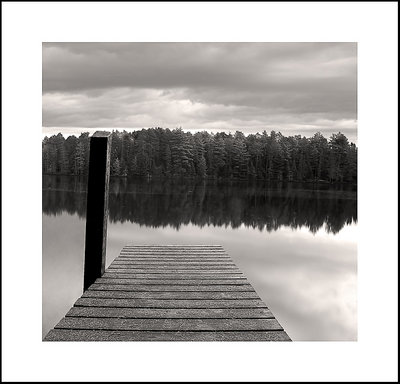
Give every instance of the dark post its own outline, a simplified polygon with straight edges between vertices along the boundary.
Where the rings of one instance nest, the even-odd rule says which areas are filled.
[[[110,171],[110,161],[111,133],[97,131],[90,139],[90,149],[88,179],[87,203],[86,222],[85,249],[84,276],[84,292],[97,278],[101,277],[105,269],[108,208],[109,179]]]

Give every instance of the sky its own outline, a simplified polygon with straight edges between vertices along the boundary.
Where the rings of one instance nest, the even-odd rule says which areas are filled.
[[[245,134],[276,130],[286,136],[299,135],[309,137],[318,131],[328,138],[334,133],[343,132],[351,142],[357,143],[357,43],[43,43],[42,56],[42,134],[50,135],[60,132],[66,135],[103,130],[126,130],[159,127],[174,129],[180,127],[185,131],[232,132],[241,131]]]

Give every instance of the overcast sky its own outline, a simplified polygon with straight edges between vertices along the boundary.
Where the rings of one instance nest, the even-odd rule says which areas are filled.
[[[279,131],[286,136],[300,134],[308,137],[319,131],[328,137],[333,133],[342,132],[353,142],[357,142],[357,43],[43,43],[43,134],[50,134],[61,132],[68,135],[99,129],[137,129],[154,127],[173,128],[179,127],[192,131],[233,132],[240,130],[246,134],[272,130]]]

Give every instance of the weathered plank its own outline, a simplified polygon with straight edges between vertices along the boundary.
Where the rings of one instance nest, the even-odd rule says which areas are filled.
[[[90,330],[79,330],[53,329],[45,338],[46,341],[291,341],[285,331],[243,331],[239,332],[231,331],[201,332],[202,331],[192,332],[188,331],[170,332],[161,331],[157,332],[147,331],[112,331]]]
[[[132,266],[133,267],[127,267],[115,268],[111,265],[106,271],[106,273],[110,272],[115,273],[151,273],[149,274],[155,273],[162,274],[167,273],[202,274],[218,273],[227,274],[244,275],[240,270],[227,268],[221,268],[210,269],[212,268],[202,270],[198,268],[183,268],[172,266],[174,267],[163,267],[159,268],[155,267],[144,268],[140,267],[136,268]]]
[[[111,268],[116,269],[155,269],[162,270],[166,269],[201,270],[205,271],[208,270],[234,270],[238,271],[238,269],[235,265],[231,264],[223,263],[212,263],[205,265],[202,268],[201,263],[179,263],[171,262],[161,263],[151,262],[147,263],[142,261],[141,262],[119,263],[112,262],[107,269]]]
[[[130,253],[159,254],[177,253],[175,254],[227,254],[226,250],[220,249],[203,249],[197,248],[199,249],[169,248],[170,249],[164,248],[159,249],[151,248],[143,248],[141,249],[124,249],[120,252],[126,253]]]
[[[193,279],[165,280],[161,278],[157,279],[147,280],[143,279],[121,278],[123,277],[115,278],[107,278],[108,273],[106,272],[103,277],[96,280],[96,283],[109,284],[136,284],[145,285],[149,284],[154,285],[190,285],[194,286],[203,285],[249,285],[248,281],[245,279],[221,279],[207,280]]]
[[[214,274],[192,274],[188,272],[187,274],[173,274],[163,273],[165,274],[134,273],[128,269],[107,269],[111,272],[103,275],[110,277],[121,277],[122,274],[127,274],[128,278],[135,279],[144,279],[148,280],[161,278],[165,280],[175,279],[186,280],[190,279],[191,280],[199,279],[203,280],[219,278],[217,279],[246,279],[243,275],[230,273],[224,274],[218,274],[217,276]],[[111,273],[114,276],[110,276]]]
[[[135,271],[125,270],[111,270],[103,275],[104,278],[123,279],[132,279],[136,277],[141,278],[148,276],[151,278],[151,274],[155,278],[167,278],[172,279],[167,275],[173,275],[173,279],[179,280],[184,279],[201,279],[202,276],[206,279],[220,279],[235,278],[241,277],[245,280],[245,276],[239,273],[217,273],[213,272],[207,273],[202,272],[198,273],[194,273],[190,272],[186,273],[178,272],[180,273],[161,273],[157,272],[147,273],[135,273]]]
[[[103,276],[104,278],[131,279],[146,279],[148,276],[148,279],[159,279],[161,278],[165,280],[170,279],[179,280],[196,279],[198,280],[203,278],[204,280],[211,279],[237,279],[238,277],[242,277],[242,279],[245,279],[244,275],[236,274],[224,274],[220,273],[216,274],[215,273],[205,274],[168,274],[162,274],[156,273],[152,275],[146,274],[136,274],[132,271],[124,270],[110,270],[110,272],[106,272]]]
[[[130,256],[128,257],[120,257],[116,258],[113,262],[120,263],[140,263],[144,264],[150,262],[163,262],[167,263],[172,262],[198,263],[209,262],[228,262],[232,263],[232,259],[228,258],[215,257],[215,258],[210,257],[206,258],[199,258],[195,257],[191,258],[169,257],[153,257],[149,258],[139,257],[134,257]]]
[[[120,318],[161,318],[165,319],[174,318],[186,319],[191,318],[226,318],[230,319],[263,318],[275,318],[268,308],[255,308],[217,309],[204,308],[200,309],[162,309],[154,308],[150,309],[144,308],[117,308],[95,307],[72,307],[66,315],[66,317],[70,316],[77,317],[95,317],[100,318],[102,317],[111,318],[115,317]]]
[[[193,261],[180,261],[182,260],[174,261],[166,261],[159,259],[161,260],[153,261],[146,261],[148,260],[134,263],[140,265],[184,265],[191,266],[195,265],[200,266],[211,266],[209,265],[218,266],[237,266],[231,261],[233,260],[225,260],[221,261],[217,260],[211,261],[203,261],[199,262]]]
[[[172,250],[151,250],[147,249],[139,250],[125,250],[127,249],[121,251],[121,254],[131,254],[135,255],[139,254],[148,255],[175,255],[180,256],[189,255],[195,255],[202,256],[206,255],[215,256],[230,256],[223,250],[184,250],[180,249]]]
[[[81,296],[84,298],[88,297],[97,298],[113,298],[136,299],[177,299],[181,300],[196,299],[200,300],[207,299],[225,299],[229,300],[244,299],[260,299],[256,292],[135,292],[115,291],[111,290],[107,291],[102,291],[88,290]]]
[[[145,251],[152,250],[166,250],[164,251],[171,250],[190,250],[194,251],[199,250],[211,250],[224,251],[226,250],[222,247],[215,246],[173,246],[163,245],[157,246],[153,245],[135,246],[131,246],[127,245],[122,248],[122,250],[147,250]]]
[[[95,283],[90,286],[89,290],[107,290],[120,291],[143,292],[210,292],[237,292],[248,291],[255,292],[253,288],[250,284],[236,285],[165,285],[153,285],[149,284],[145,285],[135,284],[136,285],[126,284],[107,284]]]
[[[262,308],[267,306],[261,300],[253,299],[229,300],[174,300],[140,299],[119,299],[83,298],[84,297],[78,299],[74,305],[77,306],[87,306],[110,307],[151,308]]]
[[[227,252],[223,249],[208,249],[200,248],[194,249],[186,248],[162,248],[158,249],[154,248],[146,248],[138,249],[126,248],[121,251],[122,252],[133,253],[147,253],[162,254],[175,253],[180,254],[189,253],[196,254],[196,253],[200,254],[204,253],[217,254],[224,253],[222,254],[227,254]]]
[[[131,273],[139,273],[162,274],[166,273],[183,274],[228,274],[242,275],[244,276],[242,272],[238,269],[229,269],[225,268],[221,269],[204,269],[206,270],[192,268],[186,269],[163,268],[130,268],[129,271]],[[116,271],[113,273],[118,273],[120,271]]]
[[[142,258],[147,259],[156,258],[165,259],[163,258],[186,259],[199,259],[201,260],[210,258],[213,259],[221,259],[223,260],[232,259],[225,253],[184,253],[168,252],[164,253],[150,252],[148,253],[121,253],[119,257],[122,258]]]
[[[178,261],[193,262],[197,262],[197,263],[201,262],[224,261],[232,261],[231,257],[198,257],[194,256],[190,257],[170,256],[163,256],[157,257],[151,256],[145,257],[147,256],[139,256],[130,255],[128,256],[120,256],[114,261],[119,262],[125,262],[132,261],[137,262],[144,261],[142,262],[155,261],[164,261],[169,262]]]
[[[226,319],[222,318],[216,319],[155,319],[151,318],[147,319],[115,318],[94,318],[72,317],[65,317],[56,325],[55,329],[87,329],[110,330],[132,330],[167,331],[248,331],[255,330],[260,331],[283,330],[279,323],[274,319],[246,319],[245,323],[242,319]]]
[[[200,256],[196,255],[186,255],[182,256],[176,255],[162,255],[158,256],[153,254],[145,255],[139,255],[129,254],[123,255],[123,254],[114,260],[122,261],[126,261],[131,260],[138,261],[142,260],[146,262],[149,261],[180,261],[193,262],[197,262],[218,261],[228,261],[232,262],[232,259],[228,256],[220,256],[204,255]]]
[[[156,249],[156,248],[164,250],[165,249],[175,249],[179,248],[192,249],[198,249],[202,248],[207,249],[224,249],[221,245],[197,244],[193,245],[193,244],[188,245],[188,244],[166,244],[161,245],[157,244],[147,245],[142,245],[128,244],[123,247],[123,249],[129,248],[138,249],[152,249],[152,248]]]
[[[161,251],[147,251],[122,251],[120,255],[130,255],[137,256],[141,255],[144,257],[164,256],[187,257],[195,256],[196,257],[225,257],[230,256],[226,252],[222,251],[185,251],[181,250]]]
[[[213,270],[223,270],[236,271],[240,271],[236,266],[230,265],[206,265],[202,267],[198,265],[194,265],[189,263],[183,265],[179,264],[178,265],[170,264],[166,263],[161,265],[153,265],[149,263],[141,262],[126,262],[128,263],[120,262],[114,262],[110,264],[109,268],[121,268],[144,269],[156,269],[162,271],[168,269],[194,270],[202,271]]]
[[[215,253],[213,252],[228,253],[222,248],[184,248],[172,247],[168,248],[166,247],[156,248],[150,247],[146,247],[144,248],[123,248],[122,251],[125,252],[190,252],[197,253],[204,252]]]

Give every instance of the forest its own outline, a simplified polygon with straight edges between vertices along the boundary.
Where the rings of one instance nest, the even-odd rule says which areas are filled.
[[[150,128],[131,132],[113,130],[111,148],[111,175],[122,177],[158,177],[173,178],[180,177],[219,180],[223,179],[242,180],[250,179],[286,181],[343,183],[357,183],[357,148],[354,143],[350,143],[345,135],[339,132],[327,139],[319,132],[308,138],[300,135],[286,136],[274,131],[245,135],[238,131],[234,134],[199,132],[193,134],[179,129]],[[45,137],[42,142],[42,174],[75,175],[79,176],[87,174],[89,158],[89,133],[82,133],[79,137],[71,136],[65,137],[61,133],[49,137]]]

